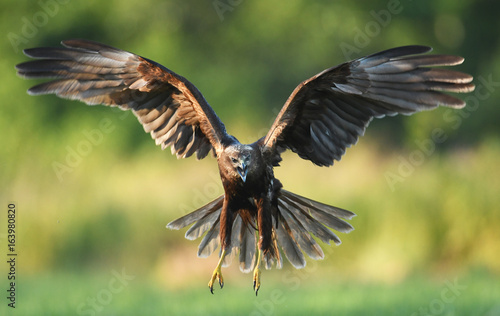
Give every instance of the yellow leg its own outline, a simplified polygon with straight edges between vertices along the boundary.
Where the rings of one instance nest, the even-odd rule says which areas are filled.
[[[260,288],[260,269],[261,259],[262,254],[260,249],[258,249],[258,254],[256,266],[254,270],[253,281],[253,287],[256,294],[256,296],[257,296],[259,288]]]
[[[214,271],[211,279],[208,284],[210,291],[213,295],[213,285],[216,279],[218,279],[219,284],[222,290],[224,284],[222,275],[221,270],[222,263],[224,259],[226,254],[226,250],[224,249],[221,254],[221,256],[217,265]]]

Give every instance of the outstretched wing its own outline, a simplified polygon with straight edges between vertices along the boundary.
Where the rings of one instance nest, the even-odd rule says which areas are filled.
[[[23,63],[16,66],[19,75],[26,78],[44,78],[57,79],[31,87],[28,91],[31,95],[46,94],[55,94],[60,97],[79,100],[91,105],[102,104],[132,111],[146,130],[163,149],[171,145],[171,151],[179,157],[188,157],[196,153],[197,159],[203,159],[213,148],[217,153],[221,148],[221,144],[227,135],[223,124],[195,86],[187,80],[155,62],[137,55],[102,44],[85,40],[69,40],[62,42],[63,48],[34,48],[23,51],[26,55],[38,60]]]
[[[437,68],[430,68],[424,66],[451,66],[461,64],[464,59],[458,56],[436,55],[420,55],[433,50],[429,47],[421,46],[405,46],[384,51],[362,58],[354,60],[326,70],[301,83],[293,92],[278,115],[270,130],[263,140],[263,149],[272,152],[279,152],[286,149],[290,149],[298,154],[301,158],[310,160],[315,164],[322,166],[332,165],[335,160],[339,161],[347,148],[356,143],[359,136],[363,135],[366,128],[372,119],[399,114],[409,115],[416,112],[433,109],[439,105],[455,108],[461,108],[465,105],[463,101],[442,92],[473,92],[472,76],[459,72]]]

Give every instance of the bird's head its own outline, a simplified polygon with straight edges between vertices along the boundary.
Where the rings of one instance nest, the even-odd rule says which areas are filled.
[[[248,145],[236,144],[227,147],[224,151],[224,163],[227,171],[235,177],[239,177],[244,183],[247,179],[248,172],[251,161],[252,152],[252,148]]]

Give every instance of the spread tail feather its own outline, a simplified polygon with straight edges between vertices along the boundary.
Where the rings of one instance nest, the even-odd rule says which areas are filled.
[[[277,211],[273,216],[273,242],[279,246],[286,257],[295,268],[303,268],[306,264],[304,253],[313,259],[318,260],[324,258],[324,253],[319,245],[312,236],[313,235],[323,242],[329,245],[331,240],[337,245],[341,243],[340,239],[331,229],[344,233],[352,231],[353,227],[343,219],[350,220],[356,215],[349,211],[315,201],[282,189],[278,192]],[[207,257],[219,246],[220,216],[224,198],[224,194],[211,202],[188,214],[168,224],[166,228],[175,229],[180,229],[192,224],[185,234],[186,239],[194,240],[205,234],[199,246],[198,256]],[[230,249],[227,249],[223,266],[229,265],[239,249],[240,271],[247,273],[254,269],[256,259],[257,233],[253,225],[245,225],[240,215],[236,214],[233,224]],[[274,256],[269,254],[264,256],[263,260],[268,270],[275,263],[278,268],[282,268],[282,259],[279,253]]]
[[[277,230],[277,239],[283,252],[292,265],[296,268],[304,268],[306,263],[303,252],[313,259],[318,260],[324,258],[324,254],[321,248],[312,237],[311,235],[315,236],[328,245],[332,239],[337,246],[341,242],[337,235],[331,230],[327,228],[327,226],[340,232],[347,233],[353,230],[353,226],[341,219],[350,219],[356,215],[349,211],[312,200],[282,189],[278,198],[278,206],[279,214]]]
[[[169,223],[166,228],[178,230],[193,224],[186,232],[185,239],[193,240],[198,238],[205,234],[199,246],[198,253],[198,257],[208,257],[220,244],[219,234],[220,228],[220,216],[224,198],[224,194],[196,210],[180,218]],[[256,234],[255,230],[252,226],[242,225],[242,218],[237,214],[233,223],[231,248],[227,250],[223,266],[229,265],[236,251],[231,251],[235,248],[240,250],[239,258],[241,270],[246,273],[250,272],[254,268],[256,249]]]

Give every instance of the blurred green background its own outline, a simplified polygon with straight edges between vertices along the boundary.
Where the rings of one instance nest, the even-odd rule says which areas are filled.
[[[500,70],[500,1],[435,1],[311,1],[217,0],[203,1],[95,1],[43,0],[39,1],[3,1],[1,13],[0,105],[0,200],[2,204],[0,235],[2,248],[0,314],[17,315],[291,315],[312,314],[373,315],[500,315],[500,169],[499,104]],[[27,60],[21,49],[39,46],[57,46],[62,39],[90,38],[153,59],[189,79],[199,88],[232,133],[243,142],[251,142],[264,135],[289,94],[299,82],[328,67],[387,48],[410,44],[431,45],[436,53],[463,55],[467,61],[456,69],[475,75],[476,91],[463,97],[469,104],[462,110],[439,109],[409,117],[397,117],[374,121],[363,138],[332,169],[318,168],[288,152],[276,174],[287,190],[358,213],[352,221],[356,231],[342,236],[343,244],[338,247],[324,245],[325,259],[317,262],[309,259],[306,269],[295,270],[287,263],[282,270],[264,271],[259,297],[253,295],[251,275],[241,274],[236,263],[224,270],[225,288],[210,295],[206,285],[217,260],[216,254],[206,259],[196,258],[197,243],[183,239],[184,232],[166,230],[165,224],[222,194],[214,158],[179,160],[158,148],[130,113],[103,107],[92,107],[52,96],[30,97],[25,90],[37,82],[17,78],[13,65]],[[17,206],[17,300],[15,310],[7,306],[7,203]],[[436,132],[444,136],[444,142],[431,138]]]

